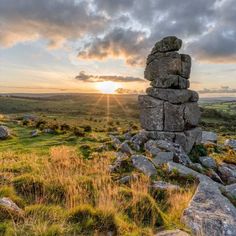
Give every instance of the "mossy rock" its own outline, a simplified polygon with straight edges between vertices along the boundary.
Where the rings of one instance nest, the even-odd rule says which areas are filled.
[[[114,234],[118,233],[117,232],[117,226],[115,217],[113,213],[111,212],[98,209],[91,207],[93,206],[87,205],[83,205],[79,206],[74,209],[72,209],[68,215],[67,220],[68,222],[74,224],[73,228],[76,234],[77,233],[91,233],[96,231],[105,233],[110,231],[115,233]]]

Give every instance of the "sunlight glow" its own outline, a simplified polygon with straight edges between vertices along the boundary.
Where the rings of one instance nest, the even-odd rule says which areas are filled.
[[[105,94],[114,94],[116,90],[120,87],[120,84],[116,82],[110,81],[106,81],[102,82],[97,82],[96,84],[96,88],[100,91]]]

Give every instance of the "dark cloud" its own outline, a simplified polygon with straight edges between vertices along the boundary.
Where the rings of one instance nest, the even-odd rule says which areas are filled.
[[[228,63],[236,62],[236,7],[235,0],[200,0],[196,1],[184,0],[85,0],[11,0],[0,0],[0,45],[5,46],[10,46],[18,42],[42,38],[47,40],[50,47],[55,47],[62,44],[66,41],[75,41],[79,46],[78,58],[83,59],[92,59],[123,58],[130,65],[137,65],[143,64],[143,60],[147,55],[156,41],[165,36],[170,35],[176,35],[184,40],[184,50],[193,54],[195,58],[212,62]]]
[[[85,72],[82,71],[74,78],[80,81],[87,82],[102,82],[106,81],[121,82],[145,82],[145,80],[137,77],[127,76],[122,76],[104,75],[90,75],[85,73]]]
[[[89,5],[89,1],[85,2],[85,1],[76,2],[72,0],[41,0],[37,1],[33,0],[1,0],[0,5],[0,43],[4,46],[10,46],[18,42],[42,38],[48,40],[50,47],[55,47],[61,44],[66,40],[77,40],[85,35],[89,35],[104,31],[104,28],[107,27],[108,21],[104,16],[96,14]]]
[[[79,52],[78,57],[85,59],[101,59],[109,57],[124,57],[127,63],[132,65],[141,64],[143,63],[144,55],[148,49],[147,47],[146,36],[144,32],[132,30],[132,29],[115,28],[109,32],[102,38],[99,37],[93,38],[91,42],[85,45],[83,49]]]

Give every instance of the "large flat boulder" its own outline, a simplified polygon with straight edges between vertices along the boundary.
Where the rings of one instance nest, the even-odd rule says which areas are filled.
[[[193,235],[206,236],[210,235],[219,236],[231,236],[236,235],[236,209],[233,205],[227,198],[223,196],[220,190],[224,186],[219,183],[215,182],[207,176],[204,175],[182,165],[170,162],[167,164],[169,171],[177,170],[179,174],[183,176],[187,176],[191,175],[199,180],[199,184],[193,197],[189,204],[189,206],[185,209],[182,217],[182,221],[192,230]]]
[[[206,181],[202,181],[198,186],[194,196],[191,201],[187,209],[185,209],[183,215],[182,219],[185,224],[192,230],[193,235],[203,235],[226,236],[231,236],[236,235],[236,208],[232,204],[227,198],[223,196],[217,185],[211,182]]]
[[[155,173],[157,172],[155,167],[149,159],[148,161],[148,158],[143,155],[133,155],[132,157],[131,155],[131,160],[134,167],[139,170],[142,171],[145,175],[150,176],[157,174]]]
[[[161,88],[168,88],[181,89],[185,89],[189,88],[190,85],[189,80],[186,79],[178,75],[168,75],[167,77],[163,78],[157,78],[151,81],[151,85],[152,87]]]
[[[209,131],[202,131],[202,143],[209,143],[207,142],[217,143],[217,134],[213,132]]]
[[[174,104],[181,104],[189,102],[197,102],[199,97],[197,92],[191,90],[181,89],[183,90],[175,89],[166,89],[149,87],[146,91],[149,96],[162,100],[167,101]]]

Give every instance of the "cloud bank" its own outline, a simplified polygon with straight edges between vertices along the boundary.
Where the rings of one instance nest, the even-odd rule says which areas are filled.
[[[103,75],[100,76],[96,75],[90,75],[85,73],[85,72],[82,71],[74,78],[80,81],[87,82],[102,82],[106,81],[121,82],[145,82],[145,80],[137,77],[127,76]]]
[[[78,47],[78,59],[95,60],[101,60],[109,58],[123,58],[128,65],[139,65],[144,63],[143,59],[149,52],[154,43],[162,37],[169,35],[175,35],[184,39],[186,50],[194,55],[198,60],[211,62],[224,63],[236,63],[236,7],[235,0],[201,0],[195,1],[183,0],[179,0],[177,5],[176,0],[78,0],[42,0],[38,1],[34,0],[0,0],[0,45],[3,47],[9,47],[20,42],[31,41],[42,39],[48,41],[48,47],[59,47],[68,42],[75,42]]]

